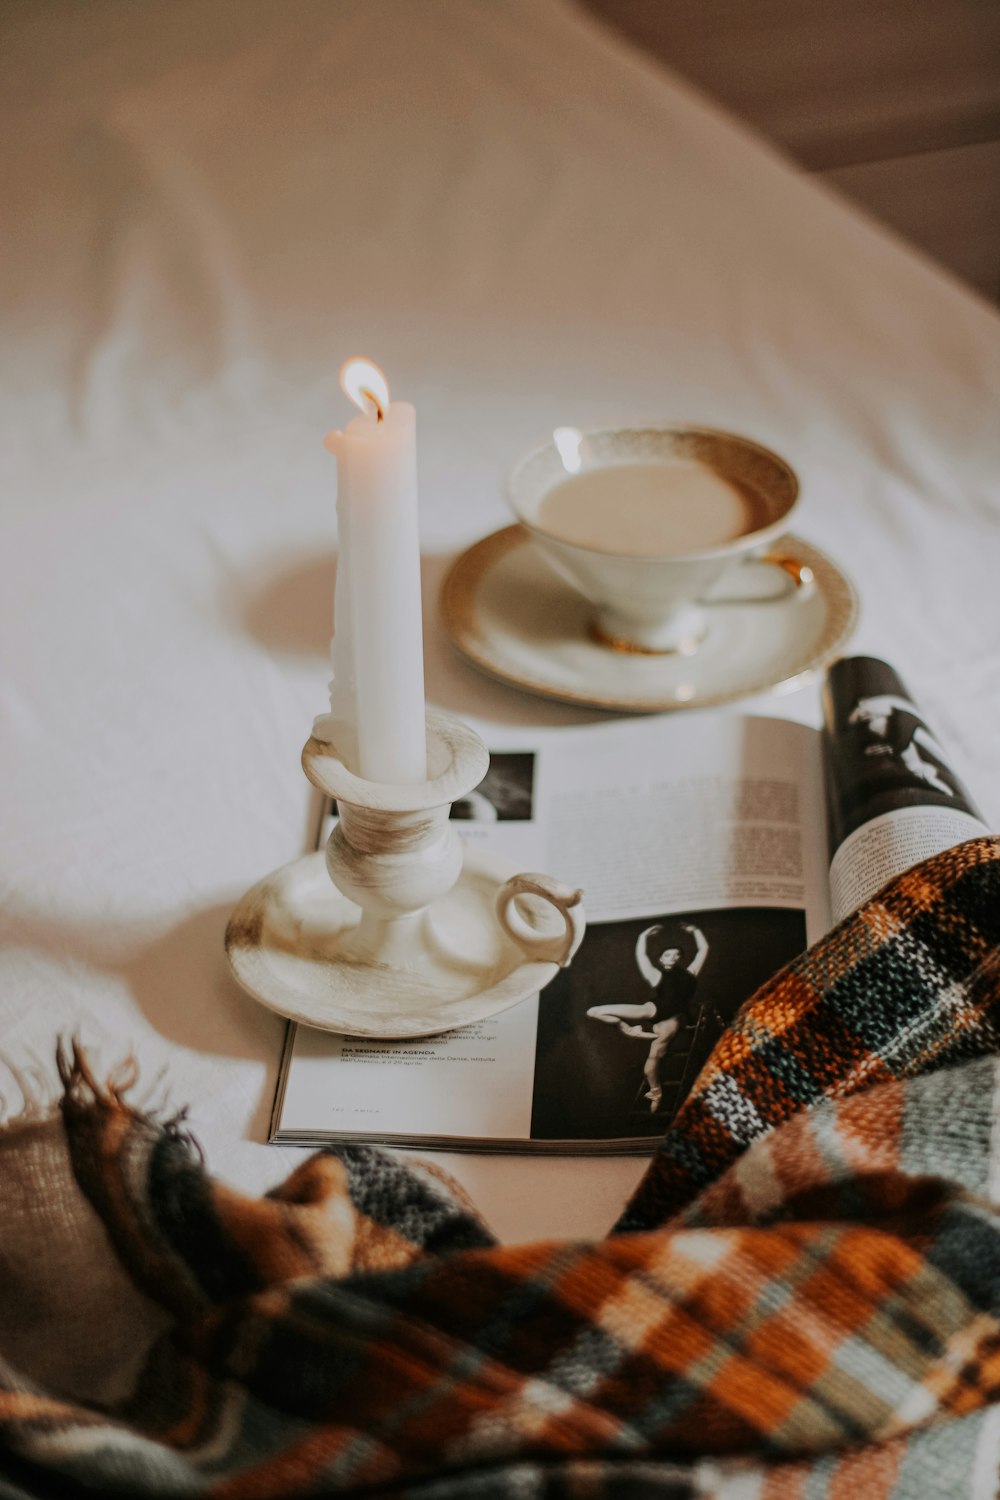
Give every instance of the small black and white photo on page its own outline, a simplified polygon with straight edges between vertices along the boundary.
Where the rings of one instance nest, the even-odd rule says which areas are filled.
[[[534,810],[535,752],[491,752],[489,769],[478,787],[452,804],[451,817],[456,820],[484,822],[525,821],[532,819]]]
[[[668,914],[651,918],[591,923],[572,966],[555,977],[540,999],[531,1135],[534,1139],[564,1140],[654,1138],[662,1135],[726,1025],[749,996],[806,945],[805,913],[796,909],[740,908]]]

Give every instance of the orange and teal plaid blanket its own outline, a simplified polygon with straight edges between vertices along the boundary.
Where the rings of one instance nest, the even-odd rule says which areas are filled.
[[[974,840],[903,875],[756,994],[721,1041],[621,1219],[605,1239],[499,1246],[458,1190],[430,1167],[408,1165],[373,1147],[320,1152],[263,1200],[247,1200],[213,1182],[179,1121],[162,1124],[128,1106],[125,1087],[97,1083],[80,1052],[65,1057],[61,1121],[13,1124],[0,1151],[0,1201],[28,1220],[34,1207],[16,1176],[28,1150],[59,1149],[85,1216],[76,1222],[84,1270],[49,1288],[80,1348],[61,1364],[51,1346],[51,1308],[23,1304],[40,1264],[55,1257],[60,1215],[30,1245],[8,1215],[0,1240],[0,1496],[213,1496],[236,1500],[283,1496],[517,1497],[718,1497],[723,1500],[899,1500],[997,1496],[1000,1464],[1000,841]],[[99,1378],[101,1350],[115,1348],[114,1367]]]

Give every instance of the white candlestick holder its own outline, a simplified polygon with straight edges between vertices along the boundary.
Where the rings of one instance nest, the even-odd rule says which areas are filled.
[[[478,735],[450,714],[427,713],[428,780],[412,786],[370,782],[349,771],[331,740],[312,735],[302,753],[303,770],[312,784],[337,802],[339,818],[325,849],[299,858],[260,881],[238,902],[226,930],[226,950],[236,979],[252,996],[284,1016],[309,1025],[360,1037],[397,1038],[431,1035],[482,1020],[540,991],[572,958],[585,932],[581,892],[545,875],[518,871],[508,862],[462,842],[449,818],[452,803],[476,789],[489,765],[489,753]],[[325,734],[330,722],[320,720],[316,727]]]

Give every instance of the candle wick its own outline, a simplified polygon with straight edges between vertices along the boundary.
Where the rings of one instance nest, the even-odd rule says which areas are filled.
[[[384,421],[384,411],[381,403],[376,395],[370,390],[366,388],[362,388],[361,393],[374,406],[376,414],[376,420],[380,423]]]

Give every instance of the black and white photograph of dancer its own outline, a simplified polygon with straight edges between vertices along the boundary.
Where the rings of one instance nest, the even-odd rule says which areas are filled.
[[[754,990],[805,947],[805,916],[801,909],[715,908],[650,914],[644,917],[590,922],[573,964],[555,976],[539,996],[530,1136],[538,1141],[602,1142],[623,1142],[622,1150],[645,1150],[662,1136],[729,1021]]]
[[[943,769],[947,763],[945,753],[918,716],[912,703],[893,694],[878,694],[860,698],[848,717],[848,725],[864,724],[873,739],[865,745],[862,753],[867,757],[887,755],[896,756],[909,774],[949,797],[955,797],[955,791],[944,778]]]
[[[694,943],[694,954],[685,966],[682,962],[682,949],[664,923],[654,923],[641,931],[635,946],[635,961],[639,972],[652,991],[650,998],[642,1003],[609,1003],[588,1008],[587,1016],[596,1021],[617,1026],[623,1035],[650,1042],[643,1068],[650,1113],[655,1113],[661,1106],[663,1095],[660,1066],[667,1049],[683,1023],[688,1018],[697,987],[697,980],[710,950],[704,934],[693,922],[678,924]]]
[[[879,659],[866,657],[840,658],[828,671],[824,688],[824,750],[828,787],[831,847],[835,848],[856,829],[876,817],[912,806],[940,806],[981,818],[940,743],[893,668]]]

